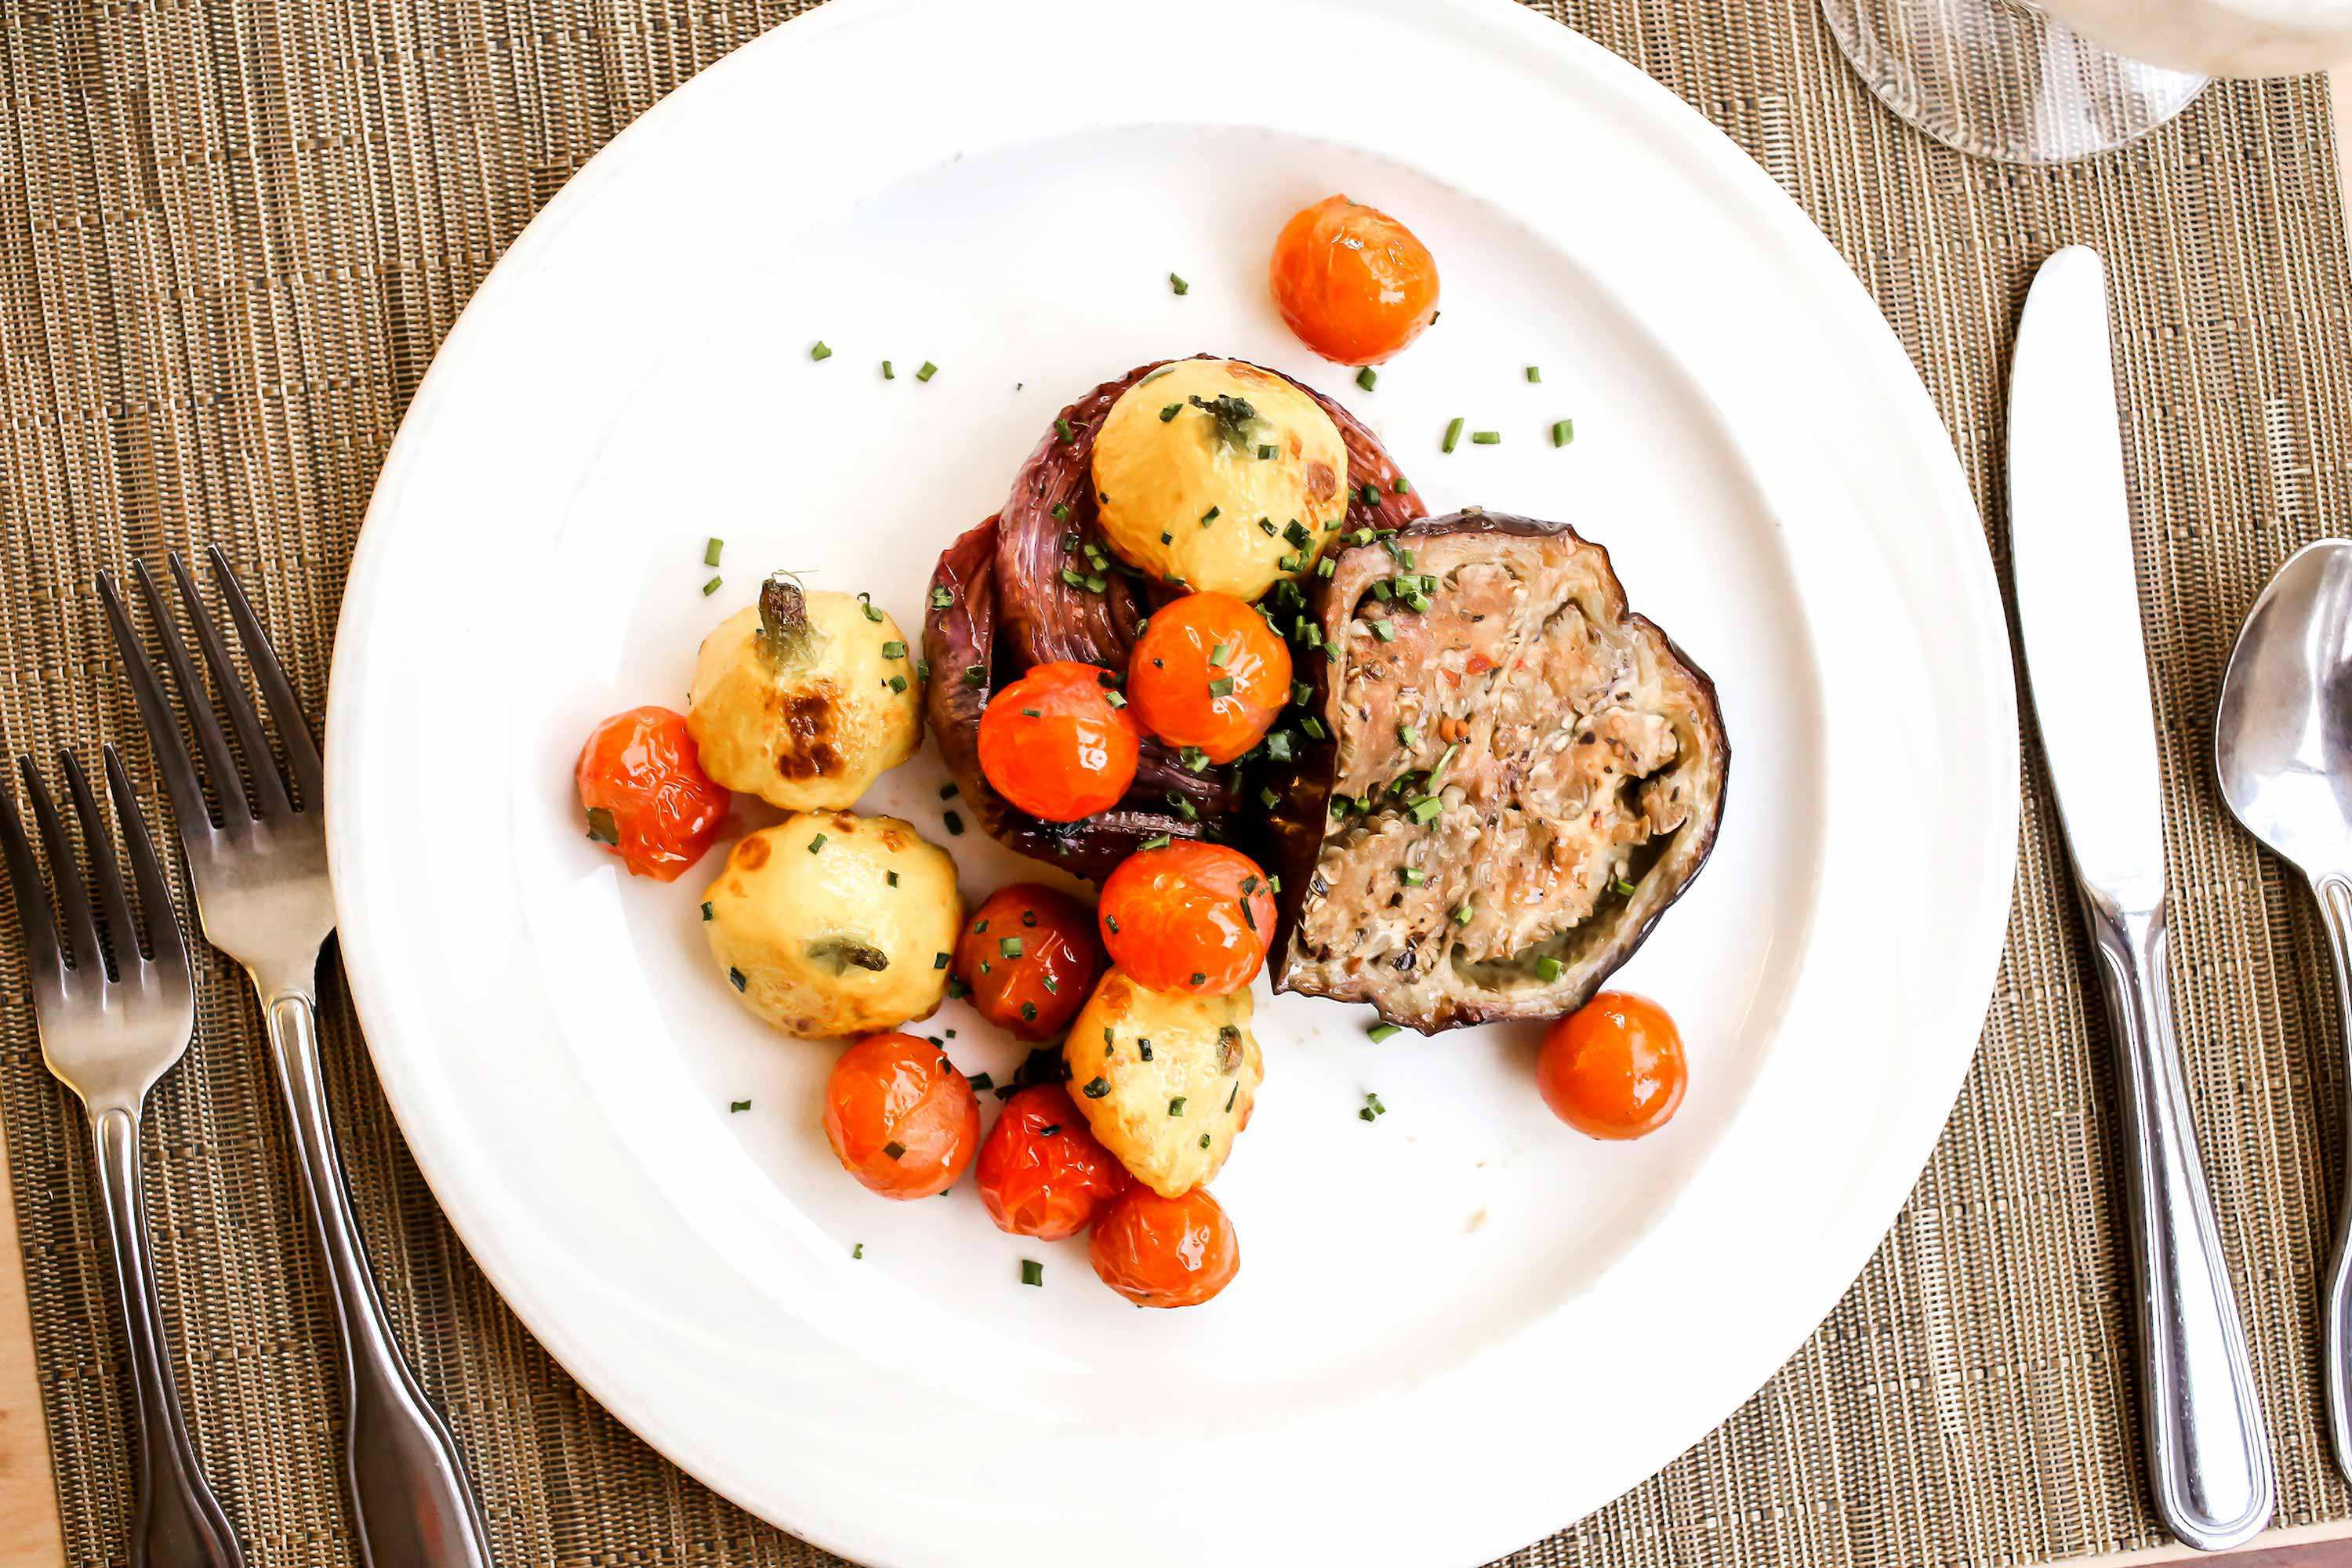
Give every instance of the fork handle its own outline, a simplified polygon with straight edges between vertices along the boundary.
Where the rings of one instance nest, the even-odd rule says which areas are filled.
[[[136,1107],[112,1106],[91,1112],[94,1163],[109,1226],[110,1242],[126,1330],[137,1408],[136,1453],[137,1494],[129,1547],[131,1568],[244,1568],[241,1552],[231,1525],[199,1470],[165,1345],[145,1216],[140,1149],[140,1118]]]
[[[328,1266],[343,1358],[347,1414],[345,1484],[362,1563],[369,1568],[491,1568],[483,1521],[451,1434],[426,1398],[400,1352],[377,1292],[350,1200],[325,1099],[313,997],[305,990],[282,988],[264,994],[269,1040],[297,1143],[314,1233]]]
[[[2088,921],[2113,1026],[2132,1259],[2137,1282],[2143,1418],[2154,1496],[2167,1526],[2185,1543],[2203,1551],[2222,1550],[2248,1540],[2268,1522],[2274,1508],[2275,1480],[2266,1429],[2201,1163],[2181,1072],[2170,1005],[2167,903],[2143,913],[2121,910],[2085,893]]]

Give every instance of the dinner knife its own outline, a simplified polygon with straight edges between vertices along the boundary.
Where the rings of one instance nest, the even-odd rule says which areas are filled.
[[[2209,1552],[2239,1544],[2266,1525],[2274,1508],[2274,1469],[2231,1283],[2221,1251],[2174,1041],[2168,963],[2168,905],[2158,766],[2109,343],[2105,268],[2095,250],[2073,246],[2049,258],[2031,286],[2014,350],[2009,411],[2009,487],[2013,579],[2033,710],[2089,929],[2114,1034],[2131,1251],[2137,1288],[2143,1418],[2154,1499],[2167,1525],[2183,1542]]]

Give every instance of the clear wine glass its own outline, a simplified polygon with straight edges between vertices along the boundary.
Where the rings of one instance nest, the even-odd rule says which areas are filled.
[[[2210,78],[2143,63],[2115,53],[2073,31],[2030,0],[1820,0],[1843,52],[1871,89],[1902,119],[1951,147],[2019,164],[2063,162],[2111,150],[2146,134],[2187,108]]]

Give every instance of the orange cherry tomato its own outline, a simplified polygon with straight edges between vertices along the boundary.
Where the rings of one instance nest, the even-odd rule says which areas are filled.
[[[980,1151],[976,1177],[983,1205],[1000,1230],[1045,1239],[1062,1239],[1084,1230],[1108,1204],[1129,1187],[1130,1179],[1122,1165],[1096,1139],[1063,1086],[1038,1083],[1012,1096]]]
[[[683,715],[657,706],[643,706],[610,717],[592,730],[575,764],[575,783],[585,815],[588,836],[622,858],[630,872],[668,883],[701,858],[718,834],[731,805],[731,794],[704,774]]]
[[[1186,841],[1139,851],[1120,863],[1103,884],[1098,910],[1103,939],[1113,963],[1142,988],[1156,992],[1219,995],[1240,990],[1256,976],[1272,937],[1276,905],[1265,874],[1248,856],[1222,846]]]
[[[1126,695],[1143,727],[1172,746],[1198,748],[1213,763],[1232,763],[1258,743],[1289,700],[1293,667],[1286,644],[1247,603],[1231,595],[1197,591],[1156,611],[1130,655]]]
[[[995,694],[983,712],[978,733],[979,762],[989,783],[1017,808],[1045,821],[1074,822],[1115,805],[1128,792],[1137,770],[1141,733],[1132,715],[1109,700],[1113,689],[1102,683],[1110,672],[1075,660],[1041,663]]]
[[[1104,963],[1092,911],[1067,895],[1035,884],[1022,883],[993,892],[967,922],[957,944],[951,975],[970,988],[971,1004],[991,1022],[1025,1040],[1039,1041],[1061,1033],[1087,999]]]
[[[822,1121],[828,1141],[844,1167],[869,1190],[894,1200],[935,1196],[951,1184],[972,1161],[980,1142],[979,1103],[968,1079],[928,1041],[898,1032],[869,1036],[849,1047],[836,1062],[827,1081]]]
[[[1165,1198],[1138,1184],[1113,1201],[1096,1222],[1089,1242],[1089,1258],[1098,1277],[1118,1293],[1142,1307],[1176,1308],[1201,1304],[1219,1294],[1238,1272],[1238,1241],[1230,1219],[1206,1188],[1196,1187],[1176,1198]]]
[[[1546,1031],[1538,1063],[1538,1085],[1549,1107],[1559,1119],[1594,1138],[1615,1140],[1636,1138],[1659,1129],[1675,1113],[1686,1089],[1687,1067],[1678,1031],[1664,1009],[1648,999],[1624,993],[1602,993],[1579,1011],[1557,1021]]]
[[[1335,195],[1300,210],[1283,226],[1273,251],[1270,278],[1277,306],[1289,327],[1308,347],[1330,360],[1359,365],[1381,363],[1410,343],[1437,315],[1439,282],[1435,262],[1427,247],[1402,224],[1374,208]]]

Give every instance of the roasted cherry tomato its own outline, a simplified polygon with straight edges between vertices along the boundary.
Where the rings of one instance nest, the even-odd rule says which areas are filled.
[[[952,976],[970,988],[971,1004],[991,1022],[1024,1039],[1037,1042],[1061,1033],[1084,1004],[1104,963],[1092,911],[1067,895],[1035,884],[1022,883],[995,891],[966,921],[954,953]]]
[[[1131,785],[1138,763],[1141,731],[1124,706],[1113,704],[1114,689],[1104,682],[1116,677],[1096,666],[1072,661],[1041,663],[995,694],[983,713],[977,734],[980,763],[989,783],[1017,808],[1045,821],[1073,822],[1117,805]]]
[[[972,1161],[980,1142],[979,1103],[968,1079],[929,1042],[899,1032],[869,1036],[848,1047],[835,1064],[827,1083],[822,1121],[827,1139],[845,1168],[871,1191],[896,1200],[933,1196],[948,1188]]]
[[[1176,1198],[1166,1198],[1138,1184],[1111,1203],[1096,1222],[1089,1242],[1089,1258],[1098,1277],[1117,1292],[1142,1307],[1172,1308],[1198,1305],[1216,1296],[1238,1273],[1238,1241],[1230,1219],[1206,1188],[1196,1187]]]
[[[1555,1022],[1546,1033],[1538,1062],[1538,1083],[1548,1106],[1564,1121],[1594,1138],[1618,1140],[1640,1137],[1664,1125],[1675,1112],[1686,1089],[1687,1068],[1678,1030],[1664,1009],[1645,998],[1625,993],[1602,993],[1579,1011]]]
[[[1289,327],[1310,348],[1332,361],[1360,365],[1380,363],[1407,346],[1437,315],[1439,282],[1436,266],[1428,248],[1401,223],[1376,209],[1335,195],[1300,210],[1284,226],[1274,247],[1270,277],[1276,303]]]
[[[1098,909],[1102,938],[1114,963],[1147,991],[1223,995],[1249,984],[1261,968],[1273,931],[1276,905],[1265,875],[1249,857],[1228,847],[1185,840],[1139,851],[1119,864],[1103,884]]]
[[[1129,661],[1127,696],[1144,728],[1172,746],[1196,748],[1213,763],[1232,763],[1258,743],[1289,700],[1293,665],[1286,645],[1259,614],[1242,599],[1220,593],[1198,592],[1181,597],[1152,615]]]
[[[585,816],[588,837],[620,857],[631,873],[670,882],[698,860],[714,840],[730,808],[731,795],[703,773],[683,715],[657,706],[644,706],[614,715],[592,730],[574,768],[576,784]]]
[[[1130,1179],[1121,1164],[1097,1140],[1061,1085],[1038,1083],[1011,1097],[980,1152],[976,1176],[983,1205],[998,1227],[1009,1233],[1047,1239],[1063,1239],[1086,1228],[1101,1210],[1129,1186]]]

